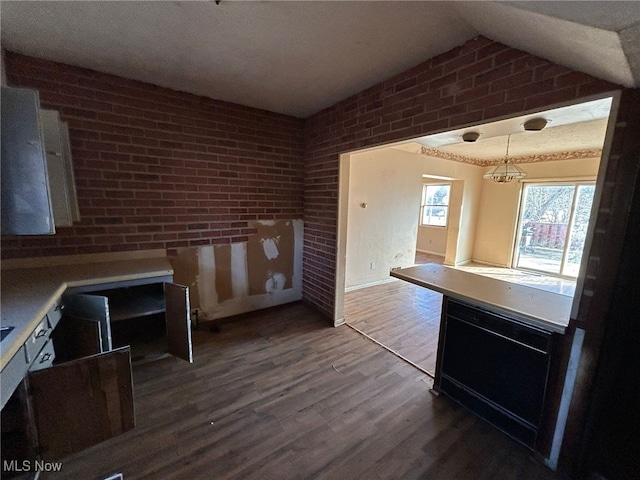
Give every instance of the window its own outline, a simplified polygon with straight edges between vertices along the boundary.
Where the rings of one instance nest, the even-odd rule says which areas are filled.
[[[447,227],[450,185],[448,184],[425,184],[423,187],[423,193],[420,220],[420,224],[424,226],[434,226]]]
[[[559,182],[557,183],[531,183],[525,184],[521,203],[516,255],[514,259],[514,267],[518,269],[536,270],[550,274],[574,278],[578,276],[589,221],[595,186],[594,182]]]

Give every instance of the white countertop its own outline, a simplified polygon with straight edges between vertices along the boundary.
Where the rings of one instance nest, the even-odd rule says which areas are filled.
[[[156,257],[103,262],[5,270],[1,271],[0,325],[15,327],[0,344],[0,371],[4,367],[27,339],[34,329],[68,287],[73,287],[173,275],[173,270],[167,257]]]
[[[495,310],[499,313],[512,314],[517,319],[534,326],[558,333],[564,333],[569,321],[573,298],[547,291],[496,279],[436,264],[426,264],[391,271],[391,276],[437,291],[445,295]]]

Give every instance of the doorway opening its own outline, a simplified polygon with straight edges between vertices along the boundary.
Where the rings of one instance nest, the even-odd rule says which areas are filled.
[[[581,253],[593,238],[593,222],[588,222],[601,196],[606,157],[602,155],[612,103],[612,96],[540,112],[533,112],[493,122],[342,154],[340,158],[338,236],[334,325],[348,323],[430,372],[433,367],[427,362],[435,358],[440,309],[437,298],[425,299],[420,294],[403,292],[412,285],[395,284],[388,271],[420,263],[417,256],[439,254],[440,262],[449,267],[574,297],[579,298],[583,287],[585,263]],[[561,188],[557,196],[565,202],[560,205],[550,203],[535,222],[564,224],[560,242],[546,244],[524,231],[535,218],[525,213],[537,190],[525,191],[543,185]],[[510,142],[510,161],[522,164],[528,175],[527,181],[502,184],[483,179],[483,175],[491,165],[504,160],[506,146]],[[535,132],[523,131],[523,125],[528,119],[541,116],[548,119],[548,128]],[[555,264],[545,265],[536,257],[545,249],[555,255]],[[481,133],[480,138],[474,143],[463,142],[462,135],[471,128]],[[425,311],[433,306],[433,322],[425,322]],[[450,186],[448,195],[434,195],[445,184]],[[550,237],[549,226],[543,226],[538,235]]]

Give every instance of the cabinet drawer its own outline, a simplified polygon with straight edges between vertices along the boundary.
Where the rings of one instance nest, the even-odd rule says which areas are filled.
[[[63,314],[64,305],[62,299],[58,299],[48,312],[47,315],[51,329],[55,329],[61,318]]]
[[[35,358],[49,338],[52,329],[50,328],[48,318],[45,316],[32,333],[24,344],[25,358],[27,364],[30,364]]]
[[[29,368],[30,372],[41,370],[47,368],[51,366],[55,357],[55,353],[54,346],[52,341],[48,341],[41,350],[31,364]]]

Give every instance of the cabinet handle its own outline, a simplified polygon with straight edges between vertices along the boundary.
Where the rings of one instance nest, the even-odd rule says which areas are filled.
[[[60,304],[55,307],[54,311],[61,311],[65,309],[64,304]]]
[[[42,356],[42,358],[39,363],[44,363],[48,361],[52,356],[52,354],[48,352]]]
[[[52,155],[58,157],[62,157],[62,153],[49,150],[47,150],[46,153],[50,155]]]
[[[47,333],[47,329],[42,329],[44,330],[41,330],[37,333],[35,338],[40,338],[46,335]]]

